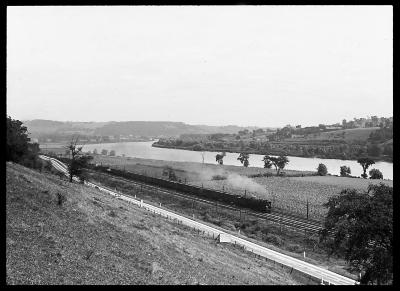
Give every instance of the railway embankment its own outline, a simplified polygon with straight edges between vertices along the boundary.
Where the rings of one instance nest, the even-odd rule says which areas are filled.
[[[309,281],[301,275],[282,270],[272,263],[245,253],[240,249],[228,244],[221,244],[211,238],[204,237],[189,229],[122,201],[96,189],[62,180],[57,176],[49,173],[41,173],[13,163],[7,163],[6,180],[6,258],[7,284],[275,284],[305,284]]]

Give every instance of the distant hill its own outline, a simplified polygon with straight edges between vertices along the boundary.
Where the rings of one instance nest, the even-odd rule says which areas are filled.
[[[181,122],[157,121],[150,121],[102,122],[66,122],[38,119],[34,120],[22,121],[33,138],[39,138],[44,136],[55,135],[58,137],[65,135],[66,136],[73,134],[108,136],[132,135],[135,136],[160,137],[178,136],[182,134],[199,134],[222,133],[236,133],[241,130],[248,129],[249,131],[258,127],[244,127],[233,125],[223,126],[191,125]]]
[[[144,136],[178,136],[181,134],[197,134],[220,133],[235,133],[248,127],[243,127],[231,125],[227,126],[218,126],[196,125],[191,125],[180,122],[154,121],[129,121],[127,122],[112,122],[96,129],[94,134],[103,135],[130,135],[128,134]]]
[[[64,133],[74,133],[89,134],[93,134],[95,128],[103,126],[108,122],[68,122],[70,121],[65,122],[49,120],[35,119],[37,120],[33,120],[23,121],[24,125],[27,127],[28,131],[32,136],[36,137],[44,134],[59,133],[57,134]]]

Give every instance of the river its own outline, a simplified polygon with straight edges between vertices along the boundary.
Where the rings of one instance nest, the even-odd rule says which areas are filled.
[[[202,156],[201,152],[176,149],[159,148],[151,146],[154,141],[148,142],[132,142],[114,143],[88,144],[84,146],[84,151],[93,151],[95,148],[100,154],[102,149],[111,150],[115,150],[116,155],[120,155],[125,154],[125,156],[141,158],[187,162],[202,162]],[[284,169],[292,170],[315,171],[319,163],[325,164],[330,174],[335,175],[340,175],[340,166],[347,165],[351,170],[351,175],[359,177],[362,173],[362,167],[354,160],[323,159],[317,158],[309,158],[288,156],[289,162]],[[385,162],[377,162],[368,168],[367,173],[370,169],[374,168],[378,169],[382,172],[384,179],[388,179],[393,180],[393,163]],[[240,153],[227,153],[223,160],[225,165],[243,166],[237,159]],[[263,155],[250,154],[249,161],[250,167],[263,167]],[[209,163],[216,164],[215,158],[216,152],[210,152],[206,151],[204,154],[204,162]]]

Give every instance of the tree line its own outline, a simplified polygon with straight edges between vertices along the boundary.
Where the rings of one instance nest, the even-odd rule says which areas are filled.
[[[262,160],[264,163],[264,168],[270,169],[274,166],[278,176],[281,174],[281,170],[290,162],[287,156],[281,155],[276,157],[268,155],[265,155]],[[365,173],[369,167],[375,163],[373,160],[367,157],[363,157],[358,159],[357,161],[361,166],[363,170],[362,178],[366,178],[369,176]],[[241,152],[236,160],[239,160],[244,167],[248,167],[250,165],[249,160],[249,153]],[[377,169],[372,169],[369,171],[370,179],[383,179],[383,174]],[[345,177],[351,177],[351,171],[350,167],[344,165],[340,167],[340,176]],[[328,174],[328,171],[326,165],[322,163],[320,163],[317,168],[317,175],[324,176]],[[223,159],[226,155],[226,151],[221,153],[217,153],[215,157],[218,164],[223,165]]]

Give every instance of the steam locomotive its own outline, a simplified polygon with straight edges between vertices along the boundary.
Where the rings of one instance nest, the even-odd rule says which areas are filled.
[[[97,166],[93,169],[128,179],[145,183],[173,190],[208,200],[210,200],[237,207],[250,209],[257,212],[270,213],[271,211],[271,203],[269,200],[253,198],[254,197],[245,197],[238,195],[216,190],[201,187],[180,182],[157,178],[147,176],[130,172],[126,172],[118,169],[109,168],[104,166]]]

